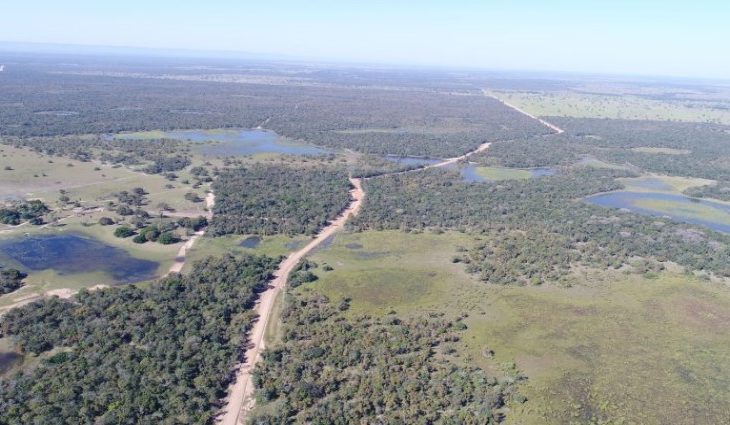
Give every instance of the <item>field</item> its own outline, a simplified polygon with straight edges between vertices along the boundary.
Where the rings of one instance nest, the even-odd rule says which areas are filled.
[[[184,271],[189,271],[195,261],[210,256],[219,256],[227,254],[237,255],[246,253],[247,254],[268,255],[273,257],[284,256],[304,245],[308,238],[303,236],[291,237],[280,235],[262,237],[257,246],[252,248],[247,248],[240,245],[250,236],[230,235],[216,237],[204,237],[199,239],[191,250],[187,254],[187,259]]]
[[[725,287],[666,272],[653,279],[594,271],[584,285],[571,288],[492,286],[477,282],[450,260],[458,246],[468,246],[472,238],[459,233],[433,234],[405,234],[394,231],[339,235],[330,246],[311,256],[320,265],[316,272],[320,280],[296,289],[303,292],[316,291],[336,300],[346,296],[352,299],[352,314],[385,314],[392,310],[408,316],[443,312],[449,317],[467,313],[468,329],[458,348],[462,360],[491,370],[509,368],[512,362],[529,378],[520,390],[529,398],[526,403],[509,405],[508,424],[575,423],[633,423],[654,424],[725,423],[730,420],[728,380],[723,371],[730,367],[730,337],[720,330],[730,325],[730,297]],[[322,271],[323,264],[330,265],[334,270]]]
[[[184,198],[185,193],[196,190],[183,183],[169,181],[160,175],[153,175],[136,172],[124,167],[116,167],[90,162],[83,162],[65,158],[47,156],[2,144],[0,151],[0,200],[23,198],[41,199],[50,204],[55,204],[59,196],[59,190],[66,190],[71,201],[80,200],[83,206],[101,205],[112,198],[113,193],[142,186],[148,193],[149,209],[154,211],[156,205],[162,202],[166,203],[178,212],[193,215],[204,214],[204,203],[191,203]],[[166,184],[172,184],[173,188],[166,188]],[[181,172],[181,180],[187,177]],[[197,190],[199,195],[203,196],[202,190]]]
[[[511,180],[518,180],[530,178],[532,174],[529,170],[500,167],[476,167],[476,173],[480,176],[490,181]]]
[[[687,101],[667,100],[657,100],[628,95],[620,96],[588,94],[567,91],[557,92],[542,92],[538,93],[510,91],[495,93],[500,99],[538,116],[547,117],[551,116],[585,118],[598,118],[695,122],[726,124],[730,124],[730,112],[726,109],[716,109],[700,104],[693,104]]]
[[[688,189],[708,185],[714,184],[716,181],[705,179],[674,176],[670,176],[649,174],[641,177],[633,178],[619,178],[618,181],[625,185],[626,190],[637,192],[663,192],[680,194]]]

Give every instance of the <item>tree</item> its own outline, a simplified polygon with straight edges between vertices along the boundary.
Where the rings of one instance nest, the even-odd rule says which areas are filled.
[[[119,238],[126,238],[131,236],[135,234],[134,230],[126,226],[121,226],[117,228],[116,228],[114,232],[114,235]]]

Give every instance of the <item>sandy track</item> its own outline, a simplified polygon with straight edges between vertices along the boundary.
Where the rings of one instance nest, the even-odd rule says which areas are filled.
[[[351,202],[346,209],[303,248],[289,255],[279,266],[267,290],[260,294],[256,310],[259,316],[249,335],[244,363],[238,366],[235,382],[229,390],[229,395],[226,400],[226,406],[223,413],[218,419],[218,423],[225,425],[236,425],[245,418],[246,413],[253,407],[255,400],[253,396],[254,390],[252,379],[252,371],[265,347],[264,334],[271,316],[275,299],[286,285],[288,277],[292,270],[299,262],[305,256],[344,226],[349,217],[356,215],[361,207],[364,197],[361,179],[349,178],[353,187],[350,192]]]
[[[205,228],[196,232],[180,247],[176,257],[167,274],[168,275],[172,273],[180,273],[185,265],[187,251],[191,249],[197,240],[205,234]],[[215,197],[213,192],[209,192],[206,196],[205,200],[207,209],[206,218],[210,221],[213,215],[212,211],[215,201]]]
[[[362,180],[384,176],[380,175],[366,178],[349,178],[353,188],[350,192],[351,202],[346,209],[303,248],[290,254],[279,266],[267,290],[261,293],[255,309],[259,316],[248,336],[244,362],[238,365],[235,381],[229,389],[228,396],[225,400],[225,407],[217,420],[218,425],[236,425],[243,424],[247,415],[255,405],[254,386],[252,380],[253,369],[265,347],[264,335],[273,311],[274,303],[277,297],[285,287],[290,273],[299,261],[336,232],[343,228],[348,219],[358,213],[362,205],[365,194],[362,188]],[[398,175],[428,169],[444,167],[458,163],[475,154],[485,151],[491,146],[490,141],[482,144],[474,150],[453,158],[446,159],[438,163],[404,171],[389,173],[383,175]],[[559,134],[564,132],[562,129],[504,102],[484,91],[485,95],[494,98],[521,113],[539,121]]]
[[[255,404],[252,376],[253,369],[265,347],[264,340],[264,335],[272,313],[275,299],[286,286],[288,276],[301,259],[343,227],[350,216],[357,215],[361,207],[365,194],[362,188],[362,181],[380,176],[364,178],[349,178],[353,188],[350,192],[352,201],[339,217],[333,221],[303,248],[291,254],[281,263],[268,289],[261,294],[256,308],[259,318],[251,330],[247,343],[244,363],[239,365],[234,383],[229,389],[228,396],[225,401],[226,406],[219,417],[217,422],[222,425],[236,425],[244,423],[247,415]],[[492,144],[488,142],[482,144],[476,149],[460,156],[446,159],[438,163],[414,169],[387,174],[392,175],[403,174],[433,168],[443,167],[458,163],[472,155],[487,150]]]
[[[482,91],[486,96],[492,98],[498,101],[508,107],[528,117],[538,121],[543,125],[549,128],[555,132],[555,134],[561,134],[565,132],[563,129],[530,113],[524,110],[501,99],[494,95],[489,93],[485,90]]]

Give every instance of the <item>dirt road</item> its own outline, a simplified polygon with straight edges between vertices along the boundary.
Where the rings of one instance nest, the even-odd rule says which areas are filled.
[[[218,423],[225,425],[235,425],[243,421],[246,414],[253,406],[255,400],[253,397],[254,387],[251,374],[254,366],[265,348],[264,339],[265,331],[272,313],[275,299],[286,285],[288,276],[301,259],[344,226],[349,217],[357,214],[362,204],[364,196],[361,179],[349,178],[353,188],[350,192],[351,202],[346,209],[303,248],[289,255],[280,265],[268,289],[260,295],[256,310],[259,316],[250,333],[244,363],[239,366],[234,385],[230,388],[223,415],[219,417]]]
[[[361,207],[365,194],[362,188],[362,178],[349,178],[353,188],[350,192],[352,201],[339,217],[333,221],[303,248],[291,254],[281,263],[268,289],[261,294],[256,308],[259,318],[250,333],[245,356],[245,362],[239,366],[235,382],[229,390],[229,394],[226,400],[226,406],[217,422],[222,425],[236,425],[244,423],[246,416],[255,403],[254,395],[254,386],[252,382],[252,372],[255,365],[264,349],[264,335],[272,313],[275,299],[286,286],[288,275],[301,259],[344,226],[348,218],[357,214]],[[458,157],[446,159],[438,163],[407,171],[412,172],[431,168],[444,167],[466,159],[470,156],[488,149],[491,143],[484,143],[476,149]],[[391,174],[400,174],[405,172],[397,172]]]
[[[561,134],[565,132],[563,129],[530,113],[524,110],[501,99],[485,90],[482,91],[486,96],[492,98],[500,102],[506,106],[528,117],[538,121],[543,125],[549,128],[555,132],[555,134]]]
[[[180,247],[177,255],[167,274],[168,275],[172,273],[180,273],[185,265],[187,251],[191,249],[197,240],[205,234],[205,229],[197,231]],[[209,192],[205,197],[207,211],[206,218],[210,221],[213,215],[212,211],[215,201],[215,197],[213,192]]]

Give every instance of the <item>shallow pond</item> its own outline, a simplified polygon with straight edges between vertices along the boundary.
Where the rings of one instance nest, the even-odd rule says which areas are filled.
[[[640,214],[652,216],[665,216],[677,221],[705,226],[713,230],[730,234],[730,205],[706,200],[701,200],[680,195],[665,193],[617,191],[596,195],[586,198],[587,202],[600,206],[614,208],[623,208]]]
[[[249,236],[240,243],[239,246],[246,248],[253,249],[258,247],[261,242],[261,238],[258,236]]]
[[[157,138],[164,138],[201,143],[207,143],[199,148],[203,154],[210,156],[222,156],[251,155],[261,153],[288,154],[297,155],[322,155],[331,152],[316,146],[285,141],[274,132],[270,131],[254,129],[218,129],[216,130],[181,130],[158,132],[140,133],[119,134],[114,137],[129,139],[144,139],[153,136]]]
[[[15,364],[19,363],[23,360],[23,356],[15,352],[6,352],[0,351],[0,375],[2,375],[6,372],[10,370]]]
[[[37,235],[0,241],[0,256],[8,257],[19,264],[22,268],[32,271],[52,270],[61,275],[66,275],[96,272],[102,272],[108,275],[114,283],[120,284],[137,282],[152,279],[155,275],[160,263],[133,257],[125,250],[107,245],[100,241],[77,234],[61,234],[59,235]]]

